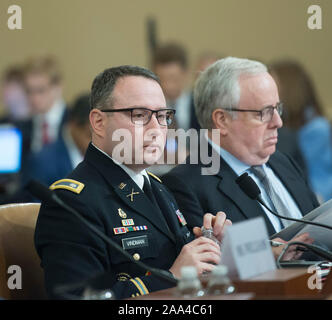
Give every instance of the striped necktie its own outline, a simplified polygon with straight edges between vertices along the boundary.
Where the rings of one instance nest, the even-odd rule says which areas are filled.
[[[278,214],[288,217],[292,217],[288,209],[276,191],[272,184],[269,180],[262,166],[252,166],[250,170],[260,181],[263,185],[265,190],[271,201],[270,201],[273,207],[273,208],[270,209],[274,211]],[[286,227],[292,224],[294,222],[284,219],[279,219],[282,228]]]

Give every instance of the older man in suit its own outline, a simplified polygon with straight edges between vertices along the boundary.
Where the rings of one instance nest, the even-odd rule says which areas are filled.
[[[260,62],[229,57],[219,60],[202,73],[197,82],[194,93],[196,111],[201,127],[209,130],[205,141],[208,145],[208,149],[216,154],[220,165],[220,170],[212,175],[202,175],[201,171],[206,165],[201,161],[197,164],[186,164],[180,165],[175,168],[163,178],[164,182],[172,191],[187,221],[189,226],[195,226],[205,212],[216,212],[222,209],[233,222],[241,221],[259,216],[264,218],[270,235],[287,226],[289,222],[276,217],[258,203],[245,195],[235,181],[237,177],[246,172],[255,180],[261,190],[263,198],[270,208],[284,215],[298,219],[319,205],[296,163],[288,156],[275,150],[278,139],[278,130],[282,125],[281,117],[283,106],[279,99],[276,83],[267,71],[266,67]],[[217,135],[212,135],[212,129],[217,129]]]

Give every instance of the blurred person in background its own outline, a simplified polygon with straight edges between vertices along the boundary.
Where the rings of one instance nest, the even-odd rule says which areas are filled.
[[[1,99],[2,97],[1,106],[2,110],[1,111],[2,116],[0,119],[0,123],[12,123],[18,121],[27,119],[29,115],[29,109],[25,92],[23,84],[23,74],[21,66],[10,66],[4,73],[2,77],[1,86]]]
[[[296,131],[299,146],[307,167],[309,180],[312,188],[322,203],[332,198],[332,134],[331,125],[324,115],[323,108],[320,103],[315,90],[313,82],[302,65],[295,61],[285,60],[273,63],[270,67],[271,73],[277,83],[281,100],[285,106],[284,126],[290,129]]]
[[[31,114],[31,119],[17,123],[17,125],[22,132],[23,138],[23,161],[30,152],[37,152],[41,150],[43,146],[57,140],[67,116],[67,111],[66,106],[62,97],[62,77],[58,63],[53,57],[46,56],[33,58],[26,62],[24,66],[24,84],[27,96]]]
[[[195,115],[192,92],[189,87],[189,72],[187,52],[183,47],[175,43],[170,43],[157,47],[153,55],[152,62],[152,69],[159,78],[166,100],[167,106],[175,109],[176,111],[175,117],[176,123],[176,128],[181,128],[185,130],[192,128],[199,129],[199,125]]]
[[[196,65],[194,71],[195,81],[203,71],[212,64],[221,59],[223,56],[215,52],[209,51],[205,51],[207,52],[202,52],[198,57],[196,63]]]
[[[69,110],[68,121],[64,126],[58,139],[54,142],[46,146],[40,151],[37,153],[31,153],[27,160],[27,164],[22,176],[23,186],[31,179],[36,179],[45,184],[50,185],[55,181],[66,177],[66,175],[70,172],[82,161],[91,138],[91,134],[89,124],[89,114],[90,110],[89,95],[84,95],[78,96],[73,105]]]

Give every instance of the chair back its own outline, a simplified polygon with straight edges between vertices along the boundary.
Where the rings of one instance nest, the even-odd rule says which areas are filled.
[[[23,203],[19,204],[0,205],[0,297],[7,299],[46,299],[46,295],[44,287],[44,278],[43,271],[40,265],[40,260],[34,246],[34,231],[40,207],[40,204],[32,203]],[[10,283],[17,283],[13,279],[18,277],[17,266],[21,269],[22,289],[10,289],[8,286],[8,278]],[[13,269],[10,274],[11,267]]]

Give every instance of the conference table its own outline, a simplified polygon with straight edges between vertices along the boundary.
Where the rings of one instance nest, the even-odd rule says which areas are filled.
[[[213,296],[205,295],[201,297],[195,297],[194,300],[235,300],[288,299],[325,299],[332,300],[332,272],[330,272],[323,284],[322,289],[317,289],[313,278],[314,274],[309,272],[307,268],[285,268],[267,272],[245,280],[235,279],[231,279],[236,289],[235,293],[227,295]],[[148,295],[131,298],[137,300],[187,300],[177,294],[176,288],[171,288],[151,293]],[[207,284],[209,276],[205,276],[200,278],[203,289]]]

